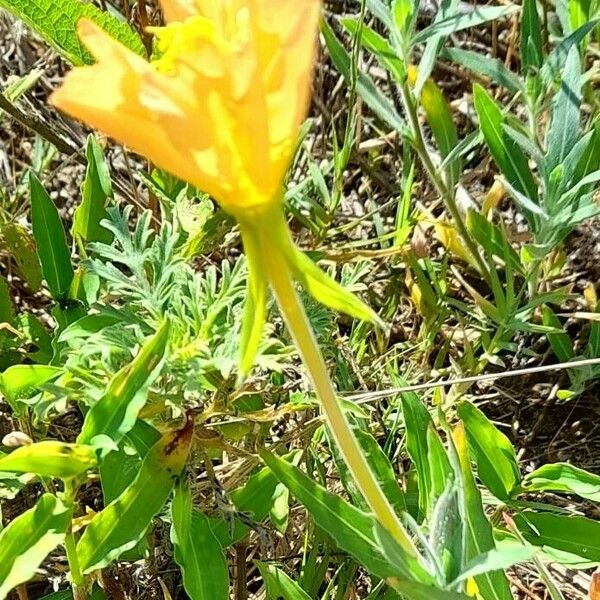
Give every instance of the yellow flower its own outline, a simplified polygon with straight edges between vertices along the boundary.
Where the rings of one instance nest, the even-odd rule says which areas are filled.
[[[327,276],[293,245],[281,206],[284,177],[296,147],[298,133],[308,107],[319,20],[320,0],[162,0],[167,26],[149,29],[156,36],[157,59],[148,62],[119,43],[88,19],[78,22],[79,36],[97,60],[95,65],[73,69],[51,99],[55,107],[103,131],[151,160],[154,164],[210,194],[239,221],[248,261],[249,291],[241,343],[241,371],[246,374],[252,366],[264,326],[268,287],[289,272],[316,298],[331,307],[362,319],[376,320],[374,312]]]
[[[126,48],[89,20],[80,20],[79,36],[97,60],[94,66],[74,69],[67,77],[62,87],[52,96],[52,102],[60,109],[117,139],[148,158],[156,165],[212,195],[225,209],[234,214],[279,201],[284,176],[294,152],[299,128],[306,114],[315,53],[320,4],[318,0],[164,0],[163,5],[168,22],[166,27],[150,28],[157,38],[159,58],[149,63]]]

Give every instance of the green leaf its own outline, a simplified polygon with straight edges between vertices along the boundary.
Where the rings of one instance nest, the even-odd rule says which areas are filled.
[[[280,569],[270,564],[256,561],[266,588],[267,594],[267,600],[311,600],[310,596],[295,582]]]
[[[275,474],[268,468],[263,468],[249,478],[245,485],[231,492],[230,498],[234,505],[237,512],[247,515],[254,521],[258,523],[265,519],[274,505],[275,500],[279,496],[281,484]],[[236,518],[230,519],[218,518],[220,519],[211,519],[211,529],[223,548],[228,547],[236,543],[246,535],[250,528],[247,524]]]
[[[353,427],[353,431],[370,466],[383,492],[396,512],[399,514],[406,510],[406,505],[404,493],[398,481],[398,477],[388,457],[376,440],[371,434],[357,427]]]
[[[590,562],[600,563],[600,522],[580,516],[569,516],[551,513],[524,512],[515,516],[514,520],[525,539],[536,546],[549,547],[576,555]]]
[[[356,82],[356,90],[376,116],[384,123],[393,129],[402,132],[407,132],[407,126],[387,97],[382,94],[378,88],[366,74],[359,72]],[[348,82],[352,81],[351,57],[340,42],[327,22],[322,20],[322,32],[331,58],[336,68]]]
[[[448,482],[452,477],[452,469],[444,447],[437,433],[431,416],[419,398],[415,393],[406,393],[401,396],[403,414],[406,431],[406,445],[407,451],[417,470],[419,489],[419,506],[423,518],[428,517],[432,512],[437,500],[444,491]]]
[[[14,308],[8,284],[5,278],[0,274],[0,323],[12,323],[15,316]],[[1,390],[1,383],[0,388]]]
[[[460,402],[458,409],[458,415],[465,425],[469,445],[474,455],[480,479],[496,497],[502,500],[509,500],[520,483],[521,477],[514,448],[508,438],[495,427],[479,409],[469,402]]]
[[[552,84],[554,78],[559,76],[566,62],[569,53],[572,47],[578,44],[600,23],[600,19],[596,18],[588,22],[561,41],[547,57],[540,71],[542,78],[547,85]]]
[[[53,440],[48,440],[33,444],[22,446],[0,459],[0,471],[4,471],[24,473],[34,473],[42,476],[55,477],[66,479],[81,475],[96,465],[97,460],[94,448],[78,444],[70,444]]]
[[[524,90],[523,82],[504,65],[500,60],[491,58],[476,52],[454,48],[446,48],[441,51],[441,56],[450,60],[474,72],[489,78],[494,82],[504,87],[510,92],[514,94],[521,92]]]
[[[29,172],[29,179],[31,198],[31,214],[32,226],[43,274],[53,298],[60,300],[66,296],[74,275],[69,248],[67,244],[65,233],[59,214],[50,197],[33,172]]]
[[[548,131],[546,142],[547,151],[546,158],[548,172],[552,172],[558,165],[562,164],[565,158],[579,139],[580,127],[581,83],[581,69],[579,53],[576,45],[570,49],[565,66],[559,92],[554,98],[552,112],[552,119]]]
[[[400,593],[406,598],[412,600],[473,600],[471,597],[464,594],[425,585],[416,582],[394,579],[396,578],[390,578],[389,583],[396,591]]]
[[[481,494],[477,486],[471,470],[464,427],[461,423],[454,431],[453,439],[456,451],[456,457],[454,466],[458,480],[463,508],[463,517],[465,519],[466,537],[465,560],[470,561],[483,554],[495,549],[495,545],[492,528],[486,516],[482,503]],[[481,596],[486,600],[514,600],[508,580],[503,571],[497,570],[484,573],[475,577],[475,581],[480,591]]]
[[[469,210],[467,214],[467,226],[469,231],[486,252],[501,259],[506,263],[509,263],[513,270],[523,273],[524,270],[519,256],[512,246],[502,230],[494,224],[486,219],[482,214],[474,210]]]
[[[21,399],[30,397],[39,387],[56,378],[64,372],[64,368],[47,365],[14,365],[5,370],[0,376],[0,391],[11,404]]]
[[[99,242],[110,244],[114,235],[100,224],[103,219],[108,218],[106,207],[107,200],[112,197],[112,185],[107,165],[105,161],[102,149],[94,136],[91,133],[87,140],[86,155],[88,165],[85,178],[82,187],[82,199],[73,216],[72,234],[75,239],[79,239],[86,243],[93,242]]]
[[[23,21],[38,33],[52,46],[74,65],[92,64],[93,60],[90,54],[81,43],[76,32],[76,25],[79,20],[84,17],[92,20],[114,38],[139,55],[145,55],[144,46],[139,36],[126,24],[108,13],[80,0],[0,0],[0,7],[4,8]]]
[[[438,147],[443,158],[448,157],[458,143],[458,134],[449,105],[438,86],[429,78],[423,84],[420,97],[421,105],[425,112],[426,119]],[[462,171],[460,157],[455,157],[448,165],[448,184],[452,190],[458,182]]]
[[[413,44],[425,43],[430,37],[437,36],[446,36],[468,28],[477,26],[492,20],[495,20],[507,15],[514,13],[518,8],[513,5],[506,5],[502,6],[485,6],[479,7],[475,10],[466,12],[459,12],[435,22],[415,35],[412,41]]]
[[[495,549],[491,550],[476,557],[467,564],[464,570],[456,580],[456,583],[493,571],[498,571],[507,569],[517,564],[522,563],[530,562],[535,555],[539,551],[536,547],[515,542],[507,541]]]
[[[576,354],[569,336],[564,330],[562,323],[549,306],[542,306],[542,313],[543,325],[550,327],[559,331],[551,333],[547,333],[546,336],[555,355],[562,362],[566,362],[575,358]]]
[[[474,89],[474,105],[479,117],[480,125],[484,138],[496,163],[505,177],[512,186],[534,203],[537,201],[537,186],[528,165],[527,158],[519,147],[503,129],[505,119],[500,108],[482,86],[475,84]]]
[[[289,489],[292,494],[304,505],[314,518],[316,524],[330,535],[341,549],[347,552],[364,565],[367,570],[378,577],[385,578],[396,575],[414,578],[427,578],[428,575],[413,558],[404,553],[404,573],[399,573],[396,565],[392,566],[383,554],[374,532],[376,522],[373,516],[361,511],[315,482],[296,467],[264,450],[260,456],[268,466]]]
[[[148,389],[160,374],[164,361],[170,334],[170,321],[165,320],[155,335],[148,340],[131,363],[120,370],[113,378],[109,384],[105,393],[94,405],[87,414],[80,434],[78,438],[78,443],[91,443],[94,437],[101,435],[108,435],[116,444],[134,426],[139,412],[147,401]]]
[[[32,234],[22,226],[16,223],[6,223],[0,226],[0,235],[2,238],[6,249],[14,260],[18,272],[33,292],[37,292],[41,288],[42,278],[42,271],[36,248],[35,241]]]
[[[549,491],[566,493],[578,495],[593,502],[600,503],[600,476],[576,467],[567,463],[556,463],[545,465],[526,475],[523,482],[523,488],[525,492],[536,491]]]
[[[54,496],[50,494],[44,494],[38,501],[35,507],[15,518],[0,534],[0,599],[4,599],[10,590],[32,578],[35,574],[39,565],[54,548],[63,541],[65,532],[71,518],[71,512]]]
[[[400,82],[404,80],[406,73],[406,69],[404,63],[398,56],[390,44],[385,38],[362,22],[355,18],[348,17],[340,20],[340,22],[354,38],[360,37],[361,45],[367,49],[375,55],[383,68],[389,70],[396,80]]]
[[[181,430],[165,434],[152,448],[146,456],[134,481],[112,502],[100,512],[95,515],[85,530],[77,545],[77,552],[82,570],[87,573],[104,567],[117,558],[124,552],[134,547],[143,536],[150,525],[153,517],[162,509],[186,463],[193,431],[190,422]]]
[[[208,518],[201,513],[192,510],[192,497],[188,486],[180,485],[176,488],[171,509],[171,540],[174,545],[174,552],[175,560],[182,570],[184,589],[191,600],[229,600],[229,575],[227,562],[220,544],[212,532]]]
[[[525,73],[530,68],[537,70],[542,66],[544,57],[542,35],[542,27],[539,16],[537,6],[537,0],[524,0],[522,10],[520,47],[522,68]]]

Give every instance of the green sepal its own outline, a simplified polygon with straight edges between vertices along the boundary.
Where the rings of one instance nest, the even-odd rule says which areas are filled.
[[[268,284],[262,259],[259,237],[253,228],[242,228],[242,236],[246,257],[248,273],[247,290],[247,297],[244,308],[241,336],[240,359],[240,377],[245,377],[252,369],[258,350],[266,320],[266,311]]]

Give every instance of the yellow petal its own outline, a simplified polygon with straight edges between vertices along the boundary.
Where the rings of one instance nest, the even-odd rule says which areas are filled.
[[[66,78],[62,87],[53,94],[51,102],[65,112],[108,134],[148,158],[158,166],[218,197],[223,194],[224,182],[222,167],[213,144],[213,122],[199,118],[199,110],[193,99],[192,91],[184,82],[161,75],[148,63],[111,38],[108,34],[89,20],[81,20],[79,26],[79,36],[99,62],[93,66],[74,69]]]
[[[198,13],[197,5],[195,0],[161,0],[161,4],[165,18],[167,22],[182,21],[189,17],[193,16]]]

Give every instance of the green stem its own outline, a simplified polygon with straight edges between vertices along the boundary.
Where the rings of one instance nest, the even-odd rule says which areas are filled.
[[[65,502],[71,511],[71,516],[65,538],[65,547],[72,583],[74,600],[87,600],[88,597],[86,577],[82,573],[77,554],[75,537],[72,527],[75,505],[75,500],[78,486],[70,479],[65,482]]]
[[[263,258],[271,286],[287,326],[296,344],[319,398],[328,424],[334,439],[358,487],[377,519],[403,549],[413,557],[419,557],[418,552],[391,505],[381,489],[366,459],[337,398],[321,352],[293,282],[284,254],[270,239],[267,234],[262,236]]]
[[[483,259],[476,244],[468,230],[455,198],[453,190],[449,189],[431,158],[424,139],[417,112],[417,107],[408,84],[405,82],[400,88],[402,101],[405,107],[413,136],[411,142],[423,165],[431,181],[444,201],[447,208],[454,222],[459,235],[476,261],[481,273],[489,283],[490,280],[488,266]]]

